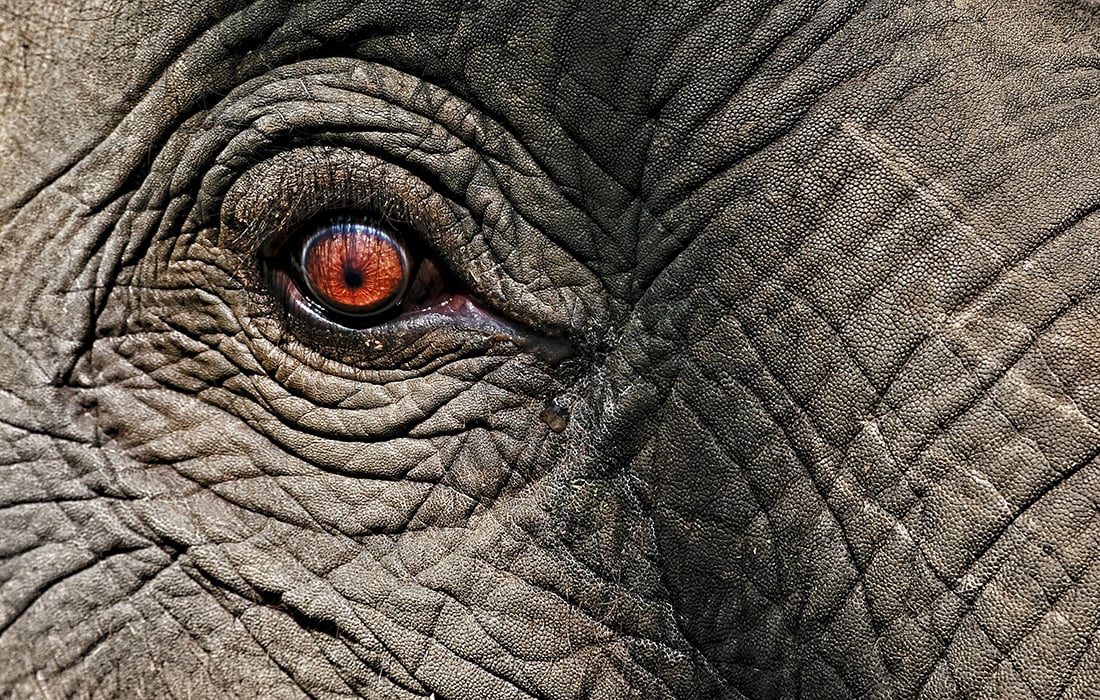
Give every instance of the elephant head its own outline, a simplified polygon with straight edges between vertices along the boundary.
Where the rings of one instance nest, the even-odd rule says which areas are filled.
[[[13,3],[0,10],[0,693],[7,697],[732,698],[1087,698],[1100,683],[1100,11],[1092,0],[1005,3],[796,0],[733,3],[198,1],[187,3]]]

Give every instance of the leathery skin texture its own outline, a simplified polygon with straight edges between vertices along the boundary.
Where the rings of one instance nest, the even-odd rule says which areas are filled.
[[[666,3],[375,1],[8,2],[0,10],[0,697],[23,698],[899,698],[1097,698],[1100,687],[1100,6],[1091,0],[988,3],[907,0]],[[311,301],[286,249],[333,213],[391,227],[437,281],[390,315],[337,315]]]

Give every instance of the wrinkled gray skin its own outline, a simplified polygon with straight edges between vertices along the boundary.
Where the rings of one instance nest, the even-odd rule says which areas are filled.
[[[1100,683],[1100,11],[1092,0],[1015,3],[806,2],[655,5],[636,3],[283,2],[44,6],[17,0],[0,11],[0,696],[29,697],[714,698],[1094,698]],[[270,248],[302,218],[343,206],[385,213],[413,230],[507,326],[486,330],[459,321],[352,331],[294,319],[262,273]]]

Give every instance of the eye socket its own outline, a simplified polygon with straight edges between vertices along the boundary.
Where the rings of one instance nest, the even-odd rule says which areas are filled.
[[[369,316],[387,311],[400,304],[409,285],[411,273],[409,255],[403,241],[381,226],[351,219],[340,219],[320,227],[305,239],[296,260],[303,282],[315,301],[328,309],[352,316]]]
[[[532,284],[514,280],[509,271],[513,261],[491,246],[475,220],[412,173],[375,157],[344,148],[303,147],[257,163],[240,175],[222,199],[218,244],[239,252],[238,280],[248,292],[253,316],[266,319],[256,332],[297,352],[311,351],[353,368],[413,368],[447,357],[528,352],[555,363],[573,352],[553,320],[563,309],[548,308]],[[530,320],[541,322],[545,329],[532,328]]]

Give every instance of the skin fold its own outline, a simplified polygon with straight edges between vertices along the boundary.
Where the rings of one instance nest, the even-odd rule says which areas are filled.
[[[1093,698],[1100,683],[1100,7],[1092,0],[1036,2],[476,2],[11,2],[0,3],[0,573],[0,696],[20,698],[1009,698]],[[306,223],[335,210],[398,223],[473,301],[415,322],[350,327],[296,307],[278,252]]]

